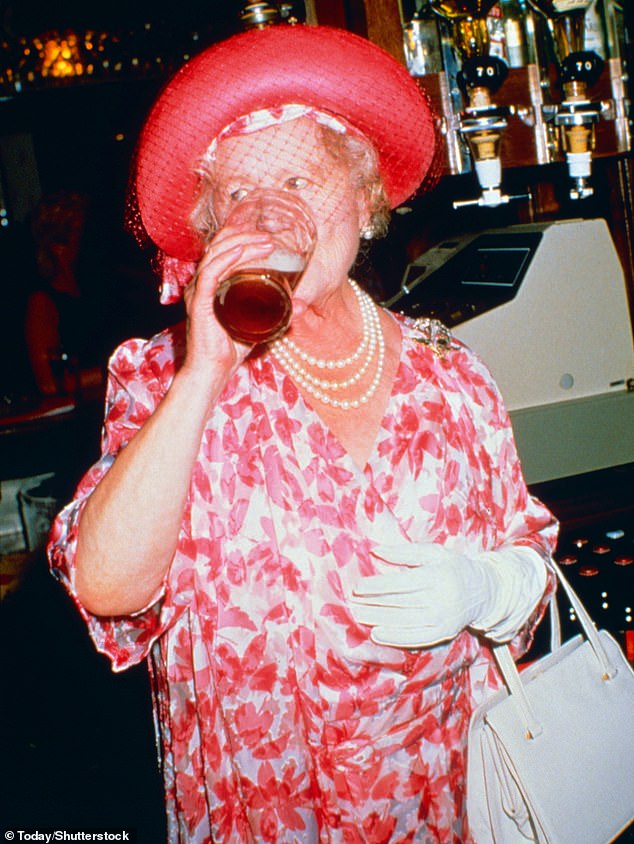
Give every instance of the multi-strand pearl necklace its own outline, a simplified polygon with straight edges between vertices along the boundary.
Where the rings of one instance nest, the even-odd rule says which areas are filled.
[[[382,379],[385,354],[385,347],[379,312],[370,296],[360,289],[354,280],[348,280],[357,297],[362,319],[362,338],[355,352],[345,358],[326,360],[314,357],[301,350],[290,338],[285,337],[275,342],[271,348],[272,353],[283,367],[305,391],[322,403],[345,410],[356,409],[367,403],[375,393]],[[363,360],[358,369],[349,377],[338,381],[321,378],[309,372],[300,361],[321,371],[326,370],[330,371],[344,369],[359,361],[363,356]],[[362,394],[354,398],[346,398],[340,397],[343,391],[348,390],[361,380],[376,358],[376,367],[374,376],[370,384]]]

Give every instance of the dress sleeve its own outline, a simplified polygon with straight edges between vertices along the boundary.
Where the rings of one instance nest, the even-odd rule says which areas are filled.
[[[143,660],[159,636],[173,623],[185,606],[184,595],[178,602],[170,593],[167,576],[162,588],[147,606],[131,615],[118,617],[96,616],[81,605],[75,589],[75,557],[82,512],[91,494],[112,465],[119,451],[125,447],[155,410],[171,381],[174,369],[171,345],[164,339],[160,341],[129,340],[117,349],[109,362],[105,414],[101,443],[101,457],[81,479],[72,501],[62,510],[53,523],[47,550],[52,574],[65,586],[86,622],[97,650],[109,657],[114,671],[120,671]]]

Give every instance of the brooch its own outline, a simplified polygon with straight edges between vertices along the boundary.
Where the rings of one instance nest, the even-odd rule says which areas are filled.
[[[414,318],[414,329],[420,335],[414,337],[415,341],[429,347],[437,357],[442,358],[452,347],[453,338],[451,332],[443,323],[438,320],[425,317]]]

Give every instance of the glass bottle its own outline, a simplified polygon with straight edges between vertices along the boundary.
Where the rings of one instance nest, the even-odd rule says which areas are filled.
[[[507,63],[507,54],[506,37],[504,25],[503,15],[500,3],[496,3],[490,11],[487,17],[487,25],[489,37],[489,55],[498,57]]]
[[[530,0],[531,5],[545,16],[553,34],[556,54],[560,64],[569,54],[583,51],[585,40],[585,17],[587,9],[592,5],[593,0]]]
[[[587,9],[585,15],[584,38],[584,49],[587,51],[593,51],[603,59],[607,58],[606,49],[606,43],[603,18],[603,4],[602,0],[594,0]]]
[[[528,61],[527,40],[525,27],[527,10],[522,0],[499,0],[499,4],[502,14],[506,52],[506,60],[509,66],[514,68],[525,66]]]
[[[431,7],[436,14],[448,21],[451,26],[453,42],[462,60],[489,55],[490,44],[489,33],[487,23],[487,16],[497,0],[430,0]]]
[[[404,50],[407,67],[411,75],[416,76],[442,72],[442,62],[439,30],[437,20],[431,9],[429,2],[425,2],[422,7],[416,10],[411,19],[403,25],[403,36]]]

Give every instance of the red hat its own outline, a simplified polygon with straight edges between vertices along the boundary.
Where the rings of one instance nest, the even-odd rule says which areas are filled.
[[[370,140],[379,157],[380,172],[391,207],[396,207],[415,192],[431,168],[437,144],[435,119],[429,103],[403,65],[372,42],[346,31],[332,28],[285,24],[241,33],[208,48],[182,67],[161,93],[145,124],[137,151],[134,187],[142,224],[150,238],[166,255],[189,262],[200,257],[201,244],[189,221],[197,196],[199,178],[194,170],[212,140],[237,119],[255,111],[298,103],[341,118]]]

